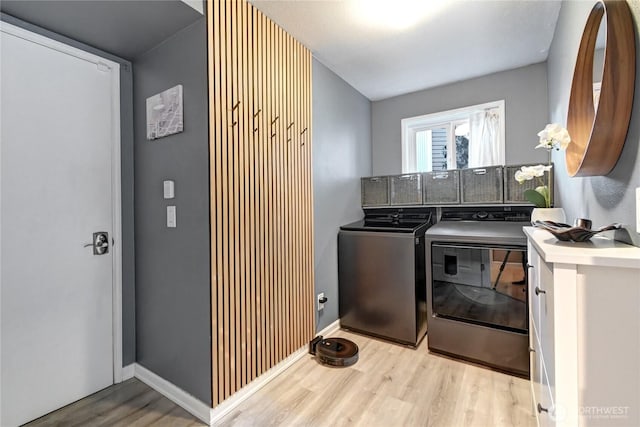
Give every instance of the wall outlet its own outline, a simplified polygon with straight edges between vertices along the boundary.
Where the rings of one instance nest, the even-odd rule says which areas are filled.
[[[636,213],[636,233],[640,233],[640,187],[637,187],[636,190],[636,207],[635,205]]]
[[[322,311],[327,300],[325,297],[324,293],[319,293],[317,296],[317,309],[318,311]]]

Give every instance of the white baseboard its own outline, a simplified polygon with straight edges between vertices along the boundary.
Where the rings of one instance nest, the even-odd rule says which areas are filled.
[[[217,406],[211,410],[211,425],[214,425],[231,412],[243,402],[262,388],[307,354],[308,348],[304,346],[258,377],[250,383],[240,390],[222,402]]]
[[[282,373],[307,354],[309,348],[305,345],[228,398],[212,409],[206,404],[152,372],[137,363],[123,368],[123,375],[128,378],[127,374],[130,367],[134,370],[135,377],[139,379],[201,420],[210,425],[214,425],[230,413],[242,403]],[[337,320],[315,335],[326,335],[334,332],[340,328],[340,322]]]
[[[210,405],[204,403],[195,397],[186,392],[144,367],[136,363],[134,369],[136,378],[140,380],[166,397],[189,412],[197,418],[210,425],[212,424],[210,416],[211,410]]]
[[[121,372],[121,377],[122,375],[121,381],[125,381],[134,377],[135,373],[135,363],[133,363],[126,366],[123,366]]]
[[[335,332],[340,329],[340,321],[339,319],[330,324],[322,330],[317,333],[316,335],[322,335],[323,337],[332,333]]]

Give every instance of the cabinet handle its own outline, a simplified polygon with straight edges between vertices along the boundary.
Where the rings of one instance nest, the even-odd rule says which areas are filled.
[[[546,291],[541,289],[540,288],[536,286],[535,289],[535,294],[537,295],[542,294],[546,294]]]
[[[527,263],[526,266],[527,269],[532,269],[535,267],[532,265]]]
[[[546,408],[542,407],[542,406],[539,402],[537,405],[537,409],[538,413],[540,413],[544,412],[548,413],[550,411]]]

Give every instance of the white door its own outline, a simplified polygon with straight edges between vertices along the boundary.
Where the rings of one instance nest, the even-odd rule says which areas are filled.
[[[115,185],[113,163],[119,150],[119,65],[1,22],[0,68],[1,92],[0,128],[1,216],[0,230],[1,246],[0,320],[1,324],[1,388],[0,425],[4,427],[22,424],[113,384],[114,374],[113,303],[115,258],[111,244],[114,231],[118,233],[113,197],[120,194]],[[103,255],[94,255],[91,243],[94,232],[108,232],[109,252]]]

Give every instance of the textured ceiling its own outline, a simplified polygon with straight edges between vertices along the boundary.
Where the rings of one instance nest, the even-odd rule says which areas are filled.
[[[539,62],[546,60],[560,9],[561,1],[504,0],[500,1],[470,0],[250,0],[254,5],[310,49],[316,58],[371,100],[377,100]],[[387,25],[405,7],[415,6],[416,10],[408,15],[402,25],[395,26]],[[373,24],[369,18],[376,4],[392,7],[377,17],[380,22]]]

